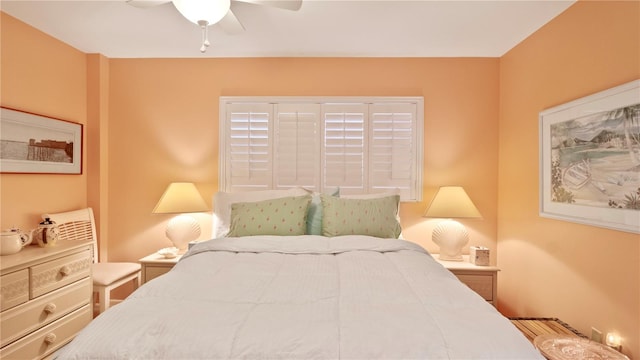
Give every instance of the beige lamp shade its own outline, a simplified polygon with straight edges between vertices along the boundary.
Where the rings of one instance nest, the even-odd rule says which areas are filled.
[[[471,200],[463,188],[459,186],[444,186],[439,189],[426,211],[424,217],[443,218],[481,218],[481,214]]]
[[[193,183],[185,182],[174,182],[169,185],[158,202],[153,210],[153,213],[181,213],[204,212],[209,210],[204,200]]]
[[[166,228],[165,234],[179,251],[185,250],[190,242],[199,238],[201,234],[200,226],[196,219],[184,213],[203,212],[209,210],[204,200],[193,183],[183,182],[170,183],[155,207],[152,213],[165,213],[180,214],[169,221]]]
[[[450,218],[481,218],[480,213],[462,187],[456,186],[446,186],[439,189],[424,215],[426,217],[441,218],[445,218],[445,220],[440,221],[433,230],[432,239],[440,248],[439,259],[449,261],[462,261],[462,249],[469,241],[469,235],[465,226]]]

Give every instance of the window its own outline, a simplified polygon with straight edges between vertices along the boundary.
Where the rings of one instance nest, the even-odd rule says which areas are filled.
[[[423,98],[419,97],[382,97],[368,98],[340,97],[336,98],[302,97],[220,97],[220,189],[229,192],[253,190],[284,189],[298,186],[317,191],[339,187],[341,194],[359,194],[381,192],[399,188],[402,201],[421,201],[422,179]]]

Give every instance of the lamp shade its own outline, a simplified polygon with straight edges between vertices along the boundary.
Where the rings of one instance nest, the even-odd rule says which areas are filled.
[[[153,210],[153,213],[183,213],[204,212],[209,210],[207,205],[202,197],[193,183],[185,182],[174,182],[169,185]]]
[[[230,8],[230,0],[172,0],[173,3],[176,8],[185,18],[194,23],[200,25],[199,21],[206,21],[207,25],[211,25],[217,23],[226,15]]]
[[[440,187],[426,211],[423,217],[444,218],[481,218],[481,214],[471,200],[463,188],[459,186],[443,186],[445,187]]]

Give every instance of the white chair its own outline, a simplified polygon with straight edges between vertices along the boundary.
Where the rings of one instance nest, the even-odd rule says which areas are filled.
[[[103,312],[109,307],[110,301],[110,291],[130,281],[134,281],[134,288],[140,287],[141,277],[141,266],[139,263],[119,262],[98,262],[98,249],[94,216],[91,208],[85,208],[83,209],[67,212],[43,215],[42,218],[48,218],[53,221],[58,225],[60,231],[59,240],[89,240],[93,242],[93,264],[92,268],[93,282],[93,292],[98,293],[99,313]]]

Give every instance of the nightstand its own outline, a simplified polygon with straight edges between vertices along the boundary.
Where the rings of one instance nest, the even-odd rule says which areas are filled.
[[[174,258],[168,259],[163,256],[156,253],[154,253],[139,260],[141,264],[142,283],[145,283],[153,279],[166,273],[172,269],[175,264],[179,261],[182,255],[179,255]]]
[[[490,303],[495,306],[497,305],[497,274],[499,268],[492,266],[480,266],[469,263],[469,255],[463,255],[463,261],[443,261],[438,259],[438,254],[432,254],[435,259],[446,268],[452,272],[458,279],[481,296]]]

